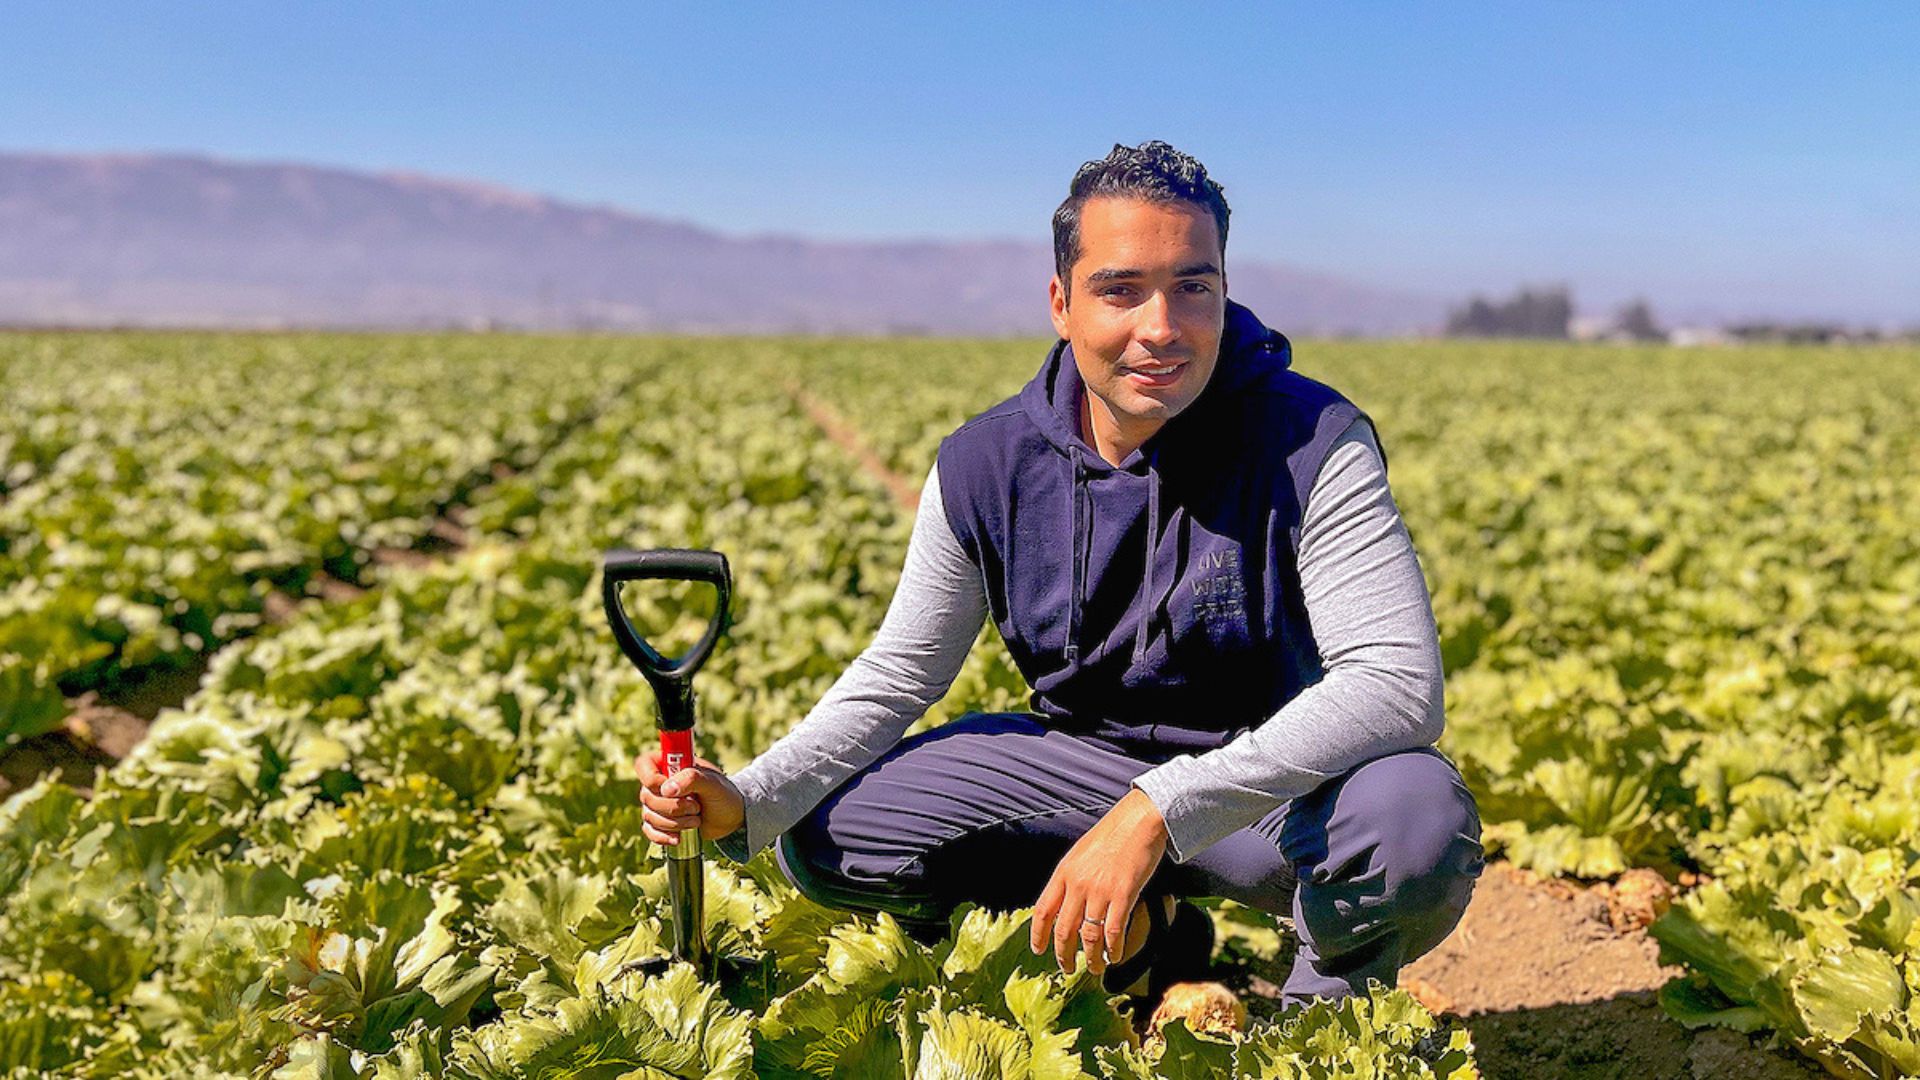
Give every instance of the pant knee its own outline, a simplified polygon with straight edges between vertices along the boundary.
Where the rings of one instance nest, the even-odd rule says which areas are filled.
[[[825,822],[810,814],[776,842],[776,861],[788,881],[805,897],[825,907],[869,913],[888,912],[905,923],[945,922],[943,906],[921,888],[911,860],[875,860],[847,850],[835,841]]]
[[[864,874],[852,865],[852,857],[835,840],[817,812],[799,821],[775,843],[777,862],[788,879],[801,893],[817,903],[835,907],[846,907],[864,897],[871,882],[863,880]]]
[[[1435,882],[1477,878],[1483,865],[1480,823],[1474,799],[1451,764],[1435,752],[1413,752],[1389,756],[1362,767],[1351,780],[1343,801],[1371,820],[1360,830],[1376,839],[1374,857],[1390,889],[1396,891],[1429,889]]]
[[[1375,760],[1357,769],[1337,796],[1327,824],[1326,859],[1302,879],[1301,912],[1328,955],[1361,949],[1389,936],[1396,941],[1404,962],[1429,950],[1447,935],[1462,917],[1484,863],[1479,820],[1474,801],[1451,764],[1434,752],[1411,752]]]

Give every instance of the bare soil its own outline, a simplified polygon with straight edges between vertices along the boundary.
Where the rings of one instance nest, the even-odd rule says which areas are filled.
[[[786,391],[795,403],[822,432],[832,442],[853,458],[864,472],[882,484],[897,505],[909,511],[918,507],[919,492],[915,485],[891,469],[881,457],[866,444],[856,428],[849,424],[828,405],[796,384],[787,384]]]
[[[1400,983],[1443,1019],[1469,1028],[1485,1078],[1570,1078],[1574,1080],[1807,1080],[1826,1074],[1791,1050],[1768,1048],[1766,1040],[1724,1030],[1691,1031],[1667,1017],[1655,999],[1658,988],[1683,969],[1659,964],[1657,945],[1618,900],[1610,908],[1608,895],[1620,892],[1637,904],[1646,893],[1643,881],[1621,888],[1542,879],[1499,861],[1487,866],[1461,924],[1439,946],[1403,969]],[[1267,971],[1251,970],[1226,980],[1243,995],[1253,1016],[1269,1016],[1275,1011],[1284,970],[1277,965]]]
[[[151,718],[158,710],[143,716],[126,707],[130,702],[106,703],[90,692],[72,701],[72,709],[60,729],[21,741],[0,753],[0,799],[35,783],[41,776],[51,774],[56,780],[89,792],[97,768],[110,767],[145,737]],[[136,695],[130,703],[144,708],[155,703],[143,695]],[[170,685],[149,691],[156,696],[169,696],[173,691]]]

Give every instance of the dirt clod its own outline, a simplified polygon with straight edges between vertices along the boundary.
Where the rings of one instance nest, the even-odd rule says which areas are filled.
[[[1146,1041],[1150,1046],[1161,1041],[1160,1031],[1173,1020],[1182,1020],[1190,1031],[1207,1033],[1224,1037],[1246,1029],[1248,1015],[1246,1007],[1232,990],[1218,982],[1182,982],[1169,987],[1149,1020]]]
[[[1457,1004],[1452,996],[1443,991],[1428,979],[1415,975],[1403,975],[1399,982],[1399,987],[1405,990],[1428,1011],[1436,1014],[1458,1012]]]
[[[65,720],[63,726],[67,734],[79,744],[114,760],[125,757],[145,735],[149,726],[148,721],[126,709],[99,702],[96,694],[90,692],[73,701],[74,709]]]
[[[1672,902],[1674,890],[1664,877],[1652,870],[1642,868],[1628,871],[1614,882],[1595,887],[1605,897],[1609,924],[1617,933],[1645,929],[1668,910]]]
[[[283,624],[293,618],[298,609],[298,602],[281,589],[271,589],[265,596],[262,603],[263,616],[267,623],[275,625]]]

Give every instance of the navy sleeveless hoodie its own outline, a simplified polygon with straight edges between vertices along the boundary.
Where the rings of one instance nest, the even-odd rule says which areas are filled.
[[[936,464],[948,525],[983,576],[990,615],[1032,691],[1032,708],[1054,726],[1103,739],[1152,761],[1214,748],[1259,724],[1324,673],[1303,602],[1297,564],[1303,506],[1334,441],[1363,413],[1337,391],[1290,370],[1290,342],[1229,299],[1218,362],[1200,397],[1116,467],[1078,435],[1079,409],[1085,389],[1067,341],[1056,341],[1040,370],[1020,393],[970,420],[941,442]]]

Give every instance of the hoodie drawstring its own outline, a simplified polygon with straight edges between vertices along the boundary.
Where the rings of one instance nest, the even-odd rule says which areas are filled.
[[[1065,659],[1069,665],[1077,664],[1079,656],[1078,633],[1086,575],[1085,530],[1085,517],[1082,506],[1082,486],[1085,473],[1082,454],[1077,447],[1068,447],[1073,466],[1070,496],[1073,539],[1071,577],[1071,592],[1068,619]]]
[[[1087,474],[1082,453],[1078,447],[1068,447],[1073,469],[1070,495],[1072,528],[1071,590],[1064,657],[1069,665],[1079,661],[1079,629],[1086,587],[1087,565],[1090,555],[1086,533],[1089,524],[1084,485]],[[1160,483],[1156,454],[1149,460],[1147,519],[1145,533],[1143,610],[1137,628],[1133,658],[1136,662],[1144,659],[1150,636],[1151,624],[1158,614],[1161,602],[1155,591],[1155,564],[1162,535],[1159,527],[1160,511]]]
[[[1144,609],[1138,624],[1133,660],[1137,662],[1143,660],[1149,638],[1149,627],[1159,606],[1154,587],[1154,566],[1157,556],[1159,517],[1159,478],[1155,460],[1149,459],[1146,476],[1149,482],[1144,577]]]

